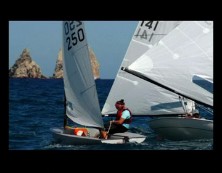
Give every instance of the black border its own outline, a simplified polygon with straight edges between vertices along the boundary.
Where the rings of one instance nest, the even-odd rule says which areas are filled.
[[[1,83],[2,87],[1,88],[1,107],[5,110],[0,114],[1,142],[1,157],[8,162],[22,162],[26,165],[26,162],[31,162],[35,165],[44,162],[48,162],[57,167],[55,163],[63,162],[65,169],[69,163],[75,165],[75,161],[82,162],[83,164],[87,161],[87,165],[93,165],[94,168],[99,169],[102,164],[108,169],[116,171],[118,170],[118,161],[124,160],[129,163],[129,166],[123,165],[124,169],[127,167],[137,169],[137,170],[142,168],[135,165],[143,165],[147,169],[153,165],[151,164],[157,164],[159,169],[165,162],[170,161],[174,166],[177,163],[189,163],[205,166],[204,164],[210,164],[210,162],[214,162],[220,154],[221,148],[219,136],[222,131],[220,126],[221,116],[217,109],[219,106],[219,93],[221,88],[216,75],[222,74],[217,72],[216,67],[221,63],[215,62],[220,58],[216,58],[216,40],[219,40],[217,35],[220,31],[220,29],[216,29],[219,25],[220,22],[214,18],[206,8],[208,9],[212,6],[205,7],[195,7],[191,9],[192,5],[190,3],[188,8],[182,9],[178,6],[173,6],[173,8],[167,8],[164,10],[157,10],[160,6],[165,7],[163,3],[160,3],[155,5],[147,5],[141,2],[142,3],[136,5],[132,3],[132,7],[121,6],[117,4],[114,6],[107,4],[107,6],[92,10],[87,13],[83,12],[79,14],[78,10],[84,10],[80,8],[77,10],[78,5],[71,5],[65,8],[60,13],[60,9],[64,7],[52,7],[56,9],[52,14],[50,7],[46,8],[38,8],[34,10],[22,8],[21,9],[26,10],[24,14],[21,14],[19,10],[5,17],[1,14],[1,24],[0,35],[1,44],[3,51],[1,62],[4,65],[0,67]],[[152,151],[148,150],[144,151],[76,151],[47,151],[43,150],[39,151],[25,151],[9,150],[9,125],[8,113],[9,107],[8,103],[9,99],[7,93],[9,87],[8,74],[8,61],[5,57],[9,57],[8,50],[8,21],[13,20],[65,20],[74,19],[72,18],[84,20],[148,20],[152,19],[159,20],[214,20],[214,94],[214,116],[214,149],[209,151]],[[88,4],[89,8],[94,8],[87,2],[83,2]],[[73,171],[76,171],[76,168],[72,165]],[[40,7],[45,6],[42,3]],[[106,9],[108,5],[110,9]]]

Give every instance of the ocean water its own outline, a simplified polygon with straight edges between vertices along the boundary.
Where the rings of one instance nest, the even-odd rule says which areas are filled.
[[[213,150],[213,139],[207,139],[187,141],[174,141],[159,139],[155,133],[150,129],[148,123],[150,117],[142,117],[134,118],[130,131],[138,133],[147,136],[146,140],[140,144],[121,144],[115,145],[111,144],[91,145],[62,145],[54,142],[50,128],[55,127],[62,127],[63,123],[64,109],[63,104],[64,98],[63,79],[15,79],[11,78],[9,81],[9,150]],[[101,110],[113,83],[113,80],[96,80],[97,89]],[[209,113],[203,110],[200,110],[201,115],[209,119],[213,118]],[[111,119],[104,116],[104,121],[108,121]]]

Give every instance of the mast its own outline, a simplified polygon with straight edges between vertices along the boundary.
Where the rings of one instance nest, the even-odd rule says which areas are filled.
[[[64,130],[67,125],[68,118],[66,114],[66,97],[64,92]]]
[[[214,107],[210,105],[195,99],[179,92],[173,89],[158,82],[147,77],[140,73],[133,70],[131,70],[128,68],[121,67],[121,71],[122,70],[133,75],[138,77],[144,80],[154,84],[165,89],[174,93],[182,96],[192,100],[195,101],[195,102],[211,108],[212,108]]]

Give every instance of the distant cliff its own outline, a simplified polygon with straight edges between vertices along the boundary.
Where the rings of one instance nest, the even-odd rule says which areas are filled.
[[[19,58],[20,59],[17,59],[15,63],[9,70],[9,77],[18,78],[46,78],[42,73],[40,68],[38,64],[34,61],[32,59],[30,55],[29,49],[25,48]]]
[[[63,60],[62,51],[61,49],[60,49],[56,63],[55,69],[53,74],[53,78],[63,78],[63,63],[62,58]],[[99,64],[95,55],[92,49],[90,48],[89,47],[90,61],[91,59],[92,71],[93,71],[94,79],[96,79],[100,78]]]
[[[32,60],[29,50],[26,48],[25,48],[20,56],[16,61],[14,65],[9,69],[9,77],[18,78],[47,78],[47,77],[43,75],[39,66],[36,62]],[[63,62],[62,52],[61,48],[58,54],[58,55],[54,72],[52,78],[63,78]],[[99,64],[95,55],[92,49],[90,47],[89,49],[90,57],[92,68],[93,74],[95,79],[96,79],[100,78],[99,65]]]

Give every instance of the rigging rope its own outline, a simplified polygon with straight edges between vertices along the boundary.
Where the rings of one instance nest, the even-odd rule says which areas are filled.
[[[110,124],[108,129],[107,134],[109,134],[109,131],[111,127],[112,123],[112,121],[110,121]]]

